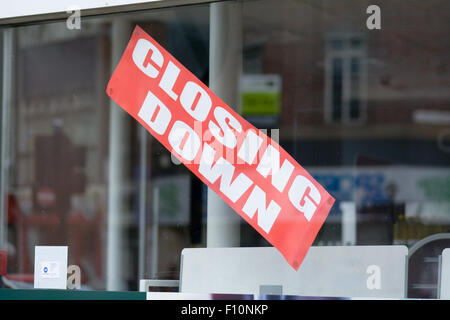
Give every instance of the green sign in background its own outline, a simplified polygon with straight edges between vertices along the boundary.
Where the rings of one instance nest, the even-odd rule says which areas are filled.
[[[242,95],[242,115],[279,115],[281,108],[281,94],[278,92],[243,92]]]

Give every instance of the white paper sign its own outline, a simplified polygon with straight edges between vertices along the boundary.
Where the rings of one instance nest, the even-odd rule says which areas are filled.
[[[34,282],[34,288],[57,289],[66,289],[67,285],[67,266],[68,246],[35,246],[35,259]]]

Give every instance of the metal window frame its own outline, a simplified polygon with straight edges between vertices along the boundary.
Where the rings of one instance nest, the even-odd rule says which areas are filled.
[[[118,13],[128,13],[142,11],[152,9],[170,8],[173,7],[189,5],[204,4],[215,2],[226,1],[224,0],[165,0],[142,2],[137,3],[131,0],[121,1],[125,4],[111,6],[107,5],[91,8],[80,8],[81,17],[88,17]],[[0,18],[0,27],[12,27],[20,25],[66,19],[70,16],[69,12],[56,10],[48,13],[26,15],[4,18]],[[73,4],[77,5],[75,0]]]

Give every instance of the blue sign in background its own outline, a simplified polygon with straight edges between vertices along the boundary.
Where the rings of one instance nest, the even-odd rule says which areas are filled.
[[[339,202],[344,201],[356,201],[358,206],[366,206],[378,204],[385,204],[390,201],[389,197],[386,193],[385,189],[386,181],[382,173],[362,173],[354,175],[350,173],[317,173],[311,172],[311,175],[337,200],[329,214],[341,214]]]

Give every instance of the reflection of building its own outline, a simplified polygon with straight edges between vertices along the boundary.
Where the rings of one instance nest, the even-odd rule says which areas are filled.
[[[312,125],[321,124],[329,117],[337,119],[340,110],[335,110],[335,115],[327,116],[328,108],[337,107],[341,102],[342,112],[355,113],[343,105],[354,105],[354,91],[362,90],[361,95],[367,104],[367,118],[365,122],[370,125],[393,124],[412,124],[413,112],[417,109],[444,109],[448,100],[448,72],[446,65],[448,50],[445,41],[437,45],[434,39],[443,39],[448,22],[439,13],[446,4],[431,6],[425,6],[420,10],[412,10],[403,16],[404,20],[399,22],[397,13],[403,9],[399,4],[388,2],[380,4],[383,8],[383,31],[373,31],[366,28],[364,22],[366,3],[336,3],[332,1],[323,1],[320,8],[292,1],[279,4],[270,16],[272,25],[256,27],[257,16],[263,10],[270,10],[269,0],[256,3],[248,3],[246,12],[246,46],[249,58],[244,66],[250,73],[277,73],[283,75],[283,116],[282,125],[292,126],[292,116],[294,111],[298,112],[297,124],[308,128]],[[437,17],[434,23],[428,27],[411,31],[412,22],[423,18],[425,16]],[[361,85],[367,88],[355,88],[355,77],[368,77]],[[333,93],[324,90],[327,86],[334,89]],[[331,96],[329,101],[325,101],[327,94]],[[340,93],[343,99],[335,98]],[[342,92],[337,92],[338,86]]]
[[[68,263],[79,265],[85,272],[83,281],[96,287],[103,276],[103,242],[102,237],[105,189],[103,183],[105,176],[104,164],[106,155],[107,128],[101,119],[107,117],[107,101],[99,93],[103,91],[102,84],[106,79],[106,74],[109,69],[107,38],[100,25],[93,25],[84,37],[78,37],[65,28],[59,28],[53,24],[24,28],[17,33],[18,43],[17,109],[14,126],[17,133],[15,149],[16,166],[13,179],[20,205],[20,223],[17,234],[18,272],[25,273],[33,271],[34,244],[59,245],[67,244],[71,249]]]
[[[281,120],[279,124],[281,145],[303,165],[314,172],[326,167],[332,175],[327,178],[321,174],[317,175],[318,180],[339,200],[355,199],[355,194],[343,196],[345,181],[338,177],[341,170],[350,172],[350,185],[360,186],[361,173],[375,166],[384,181],[378,187],[368,184],[366,189],[371,193],[365,196],[374,204],[385,204],[389,197],[385,183],[396,179],[397,193],[408,196],[390,200],[399,202],[420,201],[416,193],[409,192],[413,187],[400,178],[396,166],[412,166],[411,173],[441,170],[440,179],[448,179],[447,167],[449,163],[448,152],[444,146],[450,96],[449,88],[450,70],[446,67],[449,54],[448,39],[441,42],[434,39],[444,39],[450,23],[439,13],[448,3],[430,6],[416,3],[418,7],[405,13],[398,3],[382,1],[382,30],[367,30],[365,22],[366,3],[323,1],[316,5],[292,1],[280,3],[275,11],[269,6],[270,0],[245,4],[249,8],[244,12],[246,26],[244,52],[248,59],[244,60],[244,70],[249,73],[280,74],[282,79],[282,103]],[[257,27],[258,16],[265,10],[272,10],[267,24]],[[423,29],[418,22],[426,16],[433,17],[433,24]],[[433,174],[421,178],[430,180],[427,184],[431,189],[430,181],[439,177]],[[334,206],[333,212],[339,212],[338,206]],[[417,188],[426,186],[418,182]],[[450,199],[445,196],[439,201]]]
[[[13,147],[16,160],[11,178],[18,201],[18,218],[9,237],[17,250],[17,258],[11,259],[10,267],[13,273],[33,273],[34,244],[69,245],[69,263],[81,266],[83,284],[97,289],[104,289],[106,247],[108,172],[108,152],[110,103],[104,90],[111,71],[111,23],[97,20],[83,21],[82,31],[68,30],[63,23],[35,25],[19,29],[17,33],[18,48],[17,105],[13,118],[17,142]],[[192,177],[184,166],[175,166],[170,161],[170,154],[154,138],[148,138],[146,211],[147,217],[147,270],[151,267],[159,270],[156,276],[166,278],[177,278],[181,248],[200,244],[205,241],[202,214],[203,185]],[[183,17],[166,12],[158,15],[135,15],[134,19],[203,81],[208,82],[208,41],[209,30],[202,19],[193,24]],[[137,275],[139,196],[140,165],[139,126],[130,118],[126,119],[130,131],[126,141],[127,159],[123,189],[126,208],[122,214],[124,235],[123,248],[119,248],[127,259],[123,262],[124,278]],[[155,187],[160,187],[158,239],[152,244],[154,200],[151,195]],[[153,257],[156,249],[157,267],[153,266]],[[162,183],[173,179],[172,184]],[[191,9],[187,8],[183,12],[189,13]]]
[[[254,109],[271,114],[278,122],[269,126],[279,128],[281,145],[315,176],[338,201],[318,237],[316,244],[336,244],[341,242],[341,203],[357,204],[359,243],[388,244],[393,242],[411,244],[431,233],[444,232],[448,227],[450,191],[448,131],[449,115],[448,22],[442,13],[449,10],[449,1],[411,2],[407,10],[399,2],[379,1],[382,11],[382,30],[367,30],[365,22],[367,3],[359,1],[294,1],[259,0],[242,2],[243,42],[243,64],[245,74],[270,75],[276,85],[250,97],[256,101],[263,95],[266,105]],[[207,84],[209,73],[209,5],[188,6],[108,17],[86,17],[80,31],[67,29],[64,22],[15,27],[18,42],[16,104],[12,109],[12,166],[8,187],[15,196],[24,217],[30,218],[26,233],[30,244],[28,258],[32,257],[32,246],[40,243],[46,236],[69,244],[69,263],[81,264],[83,284],[104,289],[107,198],[108,194],[109,138],[116,128],[110,128],[110,102],[104,91],[111,72],[114,21],[126,20],[140,25],[201,80]],[[141,155],[148,166],[144,179],[145,211],[147,220],[144,258],[148,277],[148,264],[157,271],[155,277],[165,279],[178,278],[181,248],[205,245],[204,219],[206,188],[182,166],[171,164],[169,152],[148,135],[145,154],[141,148],[140,127],[129,117],[125,121],[127,134],[122,142],[125,152],[123,189],[125,208],[120,214],[120,227],[124,245],[116,250],[122,254],[123,278],[129,280],[128,288],[135,288],[141,244],[138,233],[141,198]],[[47,172],[62,174],[60,185],[73,184],[64,171],[48,164],[56,158],[54,152],[36,146],[37,137],[52,137],[55,124],[62,126],[62,132],[74,147],[84,149],[83,166],[77,166],[86,179],[83,189],[66,190],[58,196],[44,185],[33,192],[42,174],[47,179]],[[44,203],[58,197],[58,216],[70,216],[66,234],[57,236],[55,230],[61,226],[58,220],[32,220],[50,213]],[[241,227],[241,245],[267,245],[264,239],[243,221]],[[18,272],[29,272],[32,263],[21,255],[11,267]],[[155,226],[155,202],[151,195],[156,186],[160,187],[159,225]],[[10,236],[19,235],[26,222],[14,220],[15,231]],[[15,243],[20,250],[25,251],[24,239],[18,236]],[[34,194],[44,202],[43,208],[33,204]],[[44,221],[47,230],[39,230],[39,221]],[[39,163],[50,165],[44,170]],[[61,164],[68,165],[67,157]]]

